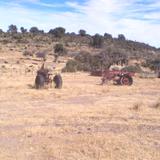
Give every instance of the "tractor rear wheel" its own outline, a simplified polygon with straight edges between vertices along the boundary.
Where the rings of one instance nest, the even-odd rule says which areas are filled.
[[[60,74],[58,74],[54,76],[53,80],[55,84],[55,88],[60,89],[62,88],[62,82],[63,84],[62,78]]]
[[[43,88],[45,83],[45,79],[43,75],[41,74],[37,74],[35,81],[35,85],[36,89],[38,89]]]
[[[121,76],[120,80],[120,84],[123,85],[129,85],[129,86],[133,84],[133,78],[131,76],[127,75],[122,75],[124,76]]]

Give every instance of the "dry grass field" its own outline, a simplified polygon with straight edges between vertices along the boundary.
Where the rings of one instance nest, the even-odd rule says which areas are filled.
[[[135,76],[133,86],[115,86],[111,84],[100,86],[100,77],[92,77],[85,73],[68,73],[62,74],[63,78],[63,89],[57,90],[52,88],[37,90],[33,88],[35,72],[27,73],[23,72],[17,69],[23,69],[24,64],[31,63],[29,60],[22,60],[20,54],[8,54],[2,53],[0,56],[1,63],[0,84],[0,160],[160,160],[160,79],[141,79]],[[8,61],[3,64],[4,60]]]

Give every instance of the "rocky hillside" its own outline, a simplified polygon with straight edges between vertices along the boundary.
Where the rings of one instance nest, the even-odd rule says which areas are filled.
[[[80,30],[78,34],[72,33],[66,33],[64,28],[60,27],[52,29],[46,34],[43,30],[39,30],[37,27],[33,27],[28,31],[21,27],[21,32],[18,32],[14,25],[10,25],[8,31],[4,33],[1,29],[0,36],[0,51],[3,52],[11,51],[15,51],[19,52],[25,56],[38,56],[43,58],[47,55],[53,55],[54,57],[59,56],[63,56],[76,57],[80,53],[85,52],[92,56],[97,55],[104,53],[103,56],[100,58],[104,61],[109,61],[112,59],[111,63],[115,62],[116,63],[118,62],[117,59],[130,60],[141,60],[143,66],[149,66],[155,63],[160,63],[160,49],[154,47],[144,43],[133,41],[126,39],[124,35],[120,34],[117,38],[112,37],[112,35],[107,33],[103,35],[97,34],[93,36],[86,34],[86,30]],[[104,59],[104,54],[109,58]],[[111,64],[107,64],[108,66]],[[118,59],[117,57],[118,54]]]

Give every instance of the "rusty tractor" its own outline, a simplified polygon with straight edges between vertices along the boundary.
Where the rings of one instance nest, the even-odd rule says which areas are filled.
[[[114,83],[114,84],[119,85],[127,85],[129,86],[133,84],[133,78],[131,78],[135,75],[134,74],[133,72],[129,72],[118,70],[109,71],[111,70],[106,70],[102,72],[102,85],[107,83],[107,82],[112,80]]]

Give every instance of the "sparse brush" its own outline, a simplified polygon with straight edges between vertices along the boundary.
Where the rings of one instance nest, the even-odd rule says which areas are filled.
[[[37,52],[36,55],[37,58],[41,58],[46,59],[47,56],[47,52],[43,51],[41,52]]]
[[[149,107],[153,108],[157,109],[160,108],[160,99]]]
[[[141,101],[140,103],[135,103],[131,109],[137,111],[139,110],[142,105]]]
[[[133,65],[122,68],[122,71],[133,72],[137,73],[141,73],[142,71],[141,67],[139,65],[131,66]]]
[[[23,52],[24,57],[25,56],[33,56],[33,52],[26,50]]]
[[[5,69],[7,67],[4,65],[2,65],[1,68]]]
[[[4,61],[5,64],[8,64],[8,61]]]

